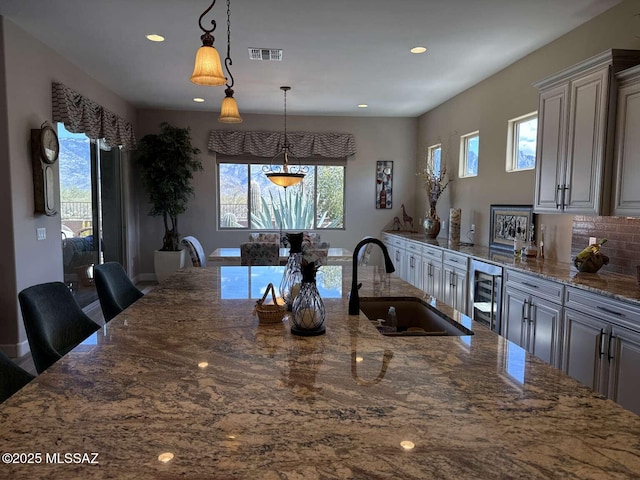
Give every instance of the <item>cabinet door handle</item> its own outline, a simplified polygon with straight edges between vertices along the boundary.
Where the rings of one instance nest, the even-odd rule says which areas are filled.
[[[609,335],[608,346],[608,351],[607,353],[608,357],[607,357],[609,362],[614,359],[614,356],[612,355],[611,348],[611,344],[613,339],[615,338],[614,335]]]
[[[529,305],[529,311],[528,320],[530,325],[535,323],[536,314],[536,310],[534,310],[538,307],[531,302]],[[533,314],[531,311],[533,308]]]
[[[536,289],[540,287],[539,286],[534,284],[531,284],[527,282],[522,282],[522,285],[532,288]]]
[[[558,209],[560,208],[560,204],[558,201],[558,192],[562,190],[562,186],[559,184],[558,183],[557,188],[555,193],[555,197],[556,209]]]
[[[609,314],[618,316],[619,317],[624,317],[625,315],[623,313],[611,310],[605,307],[604,307],[597,305],[596,308]]]
[[[605,340],[604,330],[605,329],[601,328],[599,336],[599,357],[602,358],[604,354],[604,338]]]
[[[570,187],[569,186],[565,184],[564,186],[563,184],[562,199],[562,205],[563,209],[565,208],[566,204],[566,194]]]
[[[527,314],[526,312],[528,304],[528,300],[525,299],[522,306],[522,321],[523,323],[527,321]]]

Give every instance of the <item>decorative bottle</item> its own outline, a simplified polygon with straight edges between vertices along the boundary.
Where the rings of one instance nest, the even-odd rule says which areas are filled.
[[[280,285],[279,290],[280,295],[285,302],[289,311],[291,311],[293,302],[301,287],[302,277],[301,264],[303,256],[302,250],[303,232],[299,233],[288,233],[286,236],[290,249],[289,255]]]
[[[379,198],[379,208],[384,209],[382,208],[386,208],[386,191],[384,187],[383,187],[380,193]]]
[[[523,247],[521,235],[521,228],[517,227],[514,237],[514,257],[518,259],[521,258],[522,254],[522,247]]]
[[[291,333],[295,335],[308,336],[313,336],[325,334],[324,319],[325,321],[325,307],[316,285],[316,273],[318,268],[314,262],[303,262],[302,267],[302,283],[298,294],[293,301],[291,318],[292,320]]]

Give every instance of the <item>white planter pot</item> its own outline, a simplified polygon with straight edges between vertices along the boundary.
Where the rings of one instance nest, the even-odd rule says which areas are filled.
[[[159,283],[163,282],[163,281],[177,270],[185,267],[188,252],[184,249],[179,251],[166,251],[154,250],[154,263],[156,278]]]

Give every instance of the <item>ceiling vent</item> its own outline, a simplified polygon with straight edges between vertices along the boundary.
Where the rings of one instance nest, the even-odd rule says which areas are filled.
[[[279,49],[261,48],[250,47],[248,48],[250,60],[275,61],[282,61],[283,50]]]

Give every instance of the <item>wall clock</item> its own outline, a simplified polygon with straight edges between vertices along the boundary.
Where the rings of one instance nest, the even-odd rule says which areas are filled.
[[[58,159],[59,153],[59,140],[56,132],[46,120],[39,129],[31,129],[31,151],[33,172],[34,190],[34,210],[36,214],[44,214],[50,216],[54,216],[57,212],[55,208],[55,183],[54,166]]]

